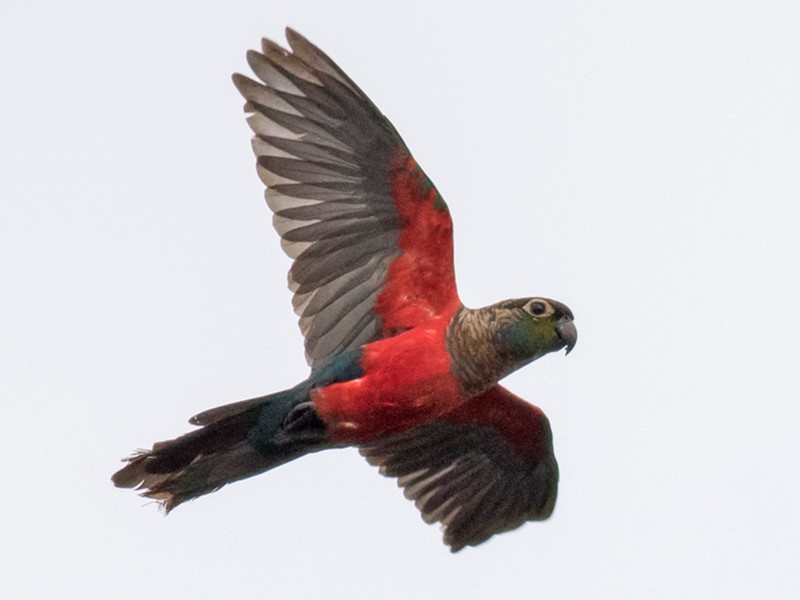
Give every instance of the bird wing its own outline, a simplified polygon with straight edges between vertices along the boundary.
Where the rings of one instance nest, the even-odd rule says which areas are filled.
[[[494,534],[515,529],[528,520],[545,520],[552,513],[557,495],[558,467],[554,456],[549,421],[541,410],[497,385],[481,395],[473,398],[444,418],[415,428],[403,434],[361,446],[360,453],[385,476],[396,477],[407,498],[413,500],[427,523],[441,522],[445,540],[453,552],[482,543]]]
[[[246,101],[259,175],[267,187],[266,200],[274,214],[273,222],[282,239],[282,248],[294,261],[289,273],[289,284],[305,341],[306,357],[313,370],[340,353],[408,329],[458,301],[453,267],[452,224],[448,209],[435,187],[416,163],[396,130],[361,90],[329,57],[294,31],[287,29],[288,51],[270,40],[263,40],[262,52],[249,51],[248,62],[260,83],[236,73],[232,79]]]

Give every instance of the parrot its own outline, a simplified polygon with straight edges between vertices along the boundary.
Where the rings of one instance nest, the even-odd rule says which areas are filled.
[[[286,28],[287,49],[268,39],[246,56],[255,78],[233,74],[233,83],[244,98],[257,169],[283,250],[292,260],[288,281],[311,373],[293,388],[205,410],[190,419],[193,431],[132,454],[111,478],[116,487],[139,489],[142,496],[156,500],[167,513],[184,502],[321,450],[353,447],[384,476],[394,478],[428,524],[439,523],[451,552],[483,543],[493,536],[551,516],[555,506],[559,476],[550,424],[543,411],[497,383],[505,376],[551,352],[573,349],[578,338],[572,311],[562,302],[538,296],[506,300],[479,309],[467,308],[458,297],[454,273],[453,228],[449,209],[392,124],[333,60],[293,29]]]

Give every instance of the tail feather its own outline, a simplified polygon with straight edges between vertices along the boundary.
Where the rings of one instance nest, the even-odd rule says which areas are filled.
[[[151,450],[137,452],[127,459],[128,464],[112,476],[113,483],[118,487],[141,489],[143,496],[157,500],[167,512],[183,502],[217,490],[228,483],[250,477],[290,461],[305,454],[328,447],[324,427],[316,416],[306,394],[298,394],[295,390],[236,403],[205,411],[190,421],[203,427],[172,440],[155,443]],[[311,418],[297,419],[298,412],[310,414]]]

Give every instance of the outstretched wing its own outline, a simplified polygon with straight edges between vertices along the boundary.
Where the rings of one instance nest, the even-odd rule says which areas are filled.
[[[498,385],[468,402],[442,419],[413,429],[403,434],[363,446],[359,451],[386,476],[396,477],[407,498],[412,499],[427,523],[441,522],[444,532],[444,540],[453,552],[482,543],[494,534],[515,529],[527,521],[546,519],[552,514],[557,494],[558,467],[554,456],[549,422],[542,411]]]
[[[261,83],[237,74],[233,81],[246,100],[245,110],[253,114],[247,120],[255,134],[252,145],[257,158],[257,172],[267,187],[266,198],[285,251],[294,261],[289,274],[289,287],[294,292],[293,302],[305,340],[306,358],[314,370],[339,353],[412,327],[457,301],[453,264],[452,225],[447,207],[430,180],[419,168],[395,129],[360,89],[325,54],[294,31],[286,29],[290,52],[269,40],[263,40],[262,53],[249,51],[248,62]]]

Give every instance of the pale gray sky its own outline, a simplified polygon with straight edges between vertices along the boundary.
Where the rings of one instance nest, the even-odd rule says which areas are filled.
[[[330,2],[297,0],[219,3],[5,2],[0,5],[0,253],[1,477],[0,595],[4,598],[458,598],[787,598],[800,596],[798,313],[800,260],[800,4],[789,2]],[[507,379],[508,388],[543,407],[552,421],[562,478],[555,516],[453,556],[398,489],[350,450],[315,455],[184,506],[166,518],[131,492],[114,489],[108,479],[128,451],[187,431],[186,418],[205,408],[291,386],[308,374],[284,276],[290,263],[280,250],[255,172],[244,115],[229,74],[247,69],[244,54],[265,35],[279,40],[289,24],[328,52],[389,116],[451,207],[456,229],[456,265],[461,296],[471,306],[526,294],[560,298],[575,311],[581,341],[571,356],[551,355]]]

